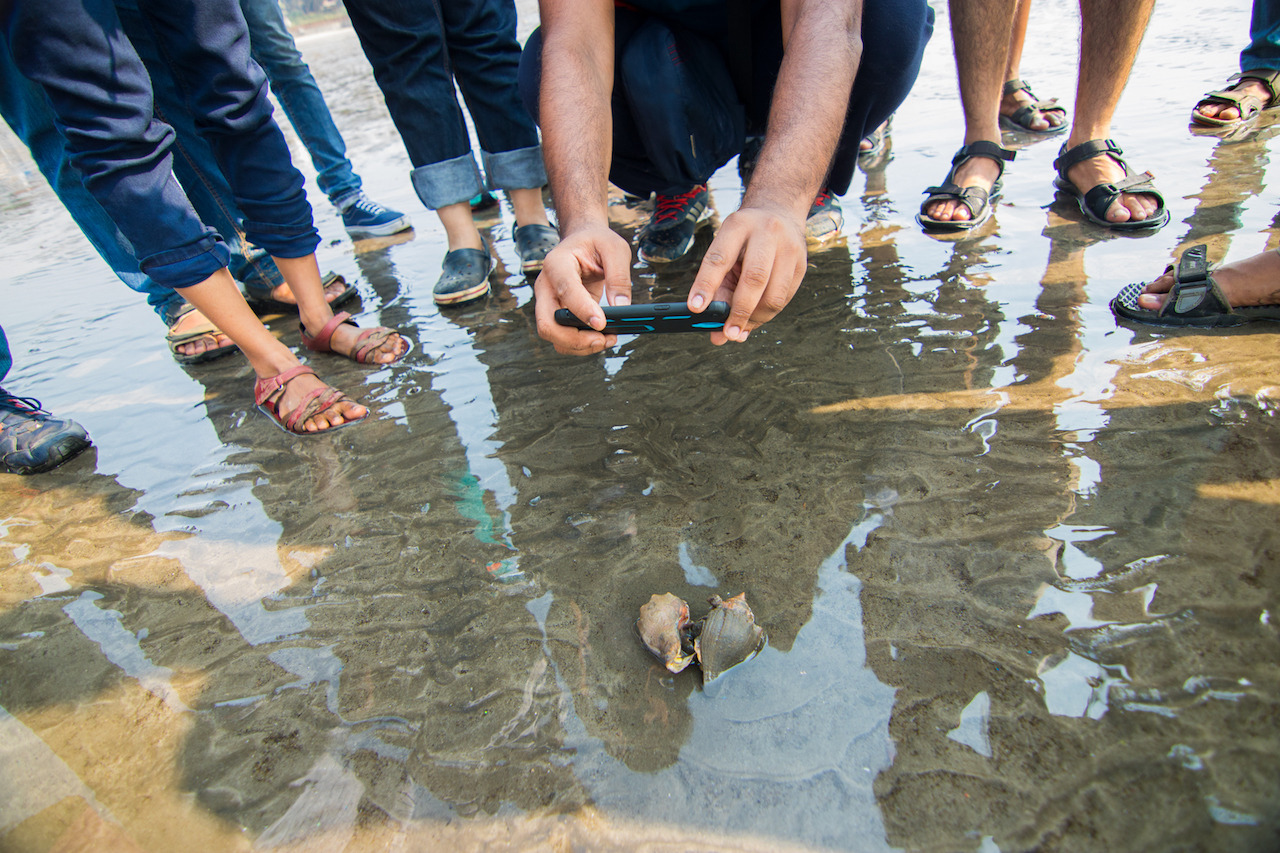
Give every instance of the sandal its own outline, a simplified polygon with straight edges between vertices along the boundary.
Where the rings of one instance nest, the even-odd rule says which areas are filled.
[[[375,327],[364,331],[358,336],[354,349],[349,353],[337,353],[361,364],[391,364],[403,357],[405,353],[401,353],[391,362],[375,362],[369,356],[392,336],[398,334],[395,330],[385,327]],[[358,328],[357,324],[351,319],[352,315],[346,312],[340,312],[332,317],[315,337],[310,336],[300,323],[301,340],[308,350],[321,353],[336,352],[331,345],[332,335],[341,324],[348,324]]]
[[[275,289],[285,282],[272,263],[274,275],[264,274],[256,266],[240,280],[243,287],[246,301],[256,313],[298,313],[297,303],[284,302],[274,298]],[[348,284],[343,276],[329,271],[322,279],[322,290],[327,291],[334,283],[346,285],[329,303],[331,308],[335,308],[350,301],[357,296],[358,292],[355,287]]]
[[[1177,264],[1175,281],[1162,308],[1156,311],[1140,307],[1137,298],[1145,292],[1146,283],[1135,283],[1127,286],[1109,303],[1113,313],[1120,318],[1150,325],[1167,326],[1227,327],[1242,325],[1255,320],[1280,321],[1280,305],[1271,305],[1232,307],[1214,280],[1206,261],[1207,249],[1206,244],[1199,244],[1185,251]],[[1165,272],[1174,270],[1171,264]]]
[[[1058,174],[1053,183],[1057,188],[1075,198],[1083,214],[1093,223],[1116,231],[1153,231],[1165,225],[1170,218],[1162,194],[1154,187],[1154,175],[1148,171],[1137,174],[1131,173],[1128,165],[1122,158],[1122,149],[1112,140],[1088,140],[1068,150],[1065,142],[1053,164]],[[1076,164],[1099,156],[1110,156],[1124,169],[1125,177],[1118,182],[1098,184],[1083,194],[1067,177],[1068,170]],[[1105,218],[1108,208],[1124,193],[1154,195],[1158,203],[1157,211],[1147,219],[1112,222]]]
[[[197,364],[207,362],[235,352],[238,348],[234,342],[229,341],[222,345],[193,354],[185,354],[179,351],[180,346],[202,340],[206,340],[212,344],[216,344],[219,336],[227,337],[217,325],[208,320],[185,332],[174,332],[173,328],[181,318],[195,311],[196,307],[182,300],[180,307],[164,313],[170,331],[166,335],[165,339],[174,358],[179,364]]]
[[[1280,83],[1280,70],[1270,71],[1263,68],[1231,75],[1228,79],[1228,86],[1222,90],[1207,93],[1195,106],[1191,114],[1191,123],[1208,127],[1229,127],[1246,122],[1257,116],[1264,110],[1280,106],[1277,88]],[[1255,96],[1233,91],[1232,86],[1246,80],[1254,80],[1263,83],[1270,92],[1272,96],[1265,102]],[[1240,112],[1240,117],[1233,119],[1222,119],[1202,115],[1198,110],[1205,105],[1216,105],[1234,107]]]
[[[883,168],[891,158],[891,141],[889,135],[891,129],[892,115],[870,133],[864,140],[871,142],[871,147],[865,150],[859,149],[856,160],[857,166],[865,172]]]
[[[298,407],[286,414],[279,409],[287,383],[300,376],[315,373],[313,369],[304,365],[299,365],[274,376],[256,379],[254,387],[255,402],[258,408],[283,430],[296,435],[316,435],[330,432],[357,423],[366,416],[353,420],[344,419],[343,423],[313,432],[297,428],[306,420],[349,398],[341,392],[326,385],[310,392]]]
[[[1059,134],[1069,129],[1066,108],[1059,105],[1056,98],[1044,101],[1038,99],[1024,80],[1014,79],[1002,84],[1002,98],[1020,91],[1025,92],[1032,102],[1019,108],[1012,115],[1000,115],[1000,126],[1004,129],[1043,137]],[[1060,113],[1063,120],[1058,126],[1051,125],[1046,129],[1035,129],[1030,124],[1037,114],[1043,114],[1051,112]]]
[[[927,188],[924,192],[928,194],[915,220],[926,231],[950,232],[972,230],[987,221],[991,214],[993,202],[999,197],[1002,185],[1001,180],[1005,161],[1012,161],[1017,153],[1002,147],[993,142],[980,140],[960,148],[952,159],[952,167],[941,185]],[[1000,174],[989,191],[978,187],[961,188],[954,181],[955,172],[965,162],[975,156],[985,157],[996,162]],[[958,201],[970,210],[971,216],[969,220],[946,221],[934,219],[926,214],[926,209],[933,204],[944,201]]]

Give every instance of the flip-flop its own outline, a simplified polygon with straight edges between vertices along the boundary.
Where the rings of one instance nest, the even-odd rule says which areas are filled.
[[[225,344],[193,354],[184,354],[179,351],[179,346],[207,339],[210,344],[217,343],[217,337],[226,335],[217,325],[208,320],[191,329],[180,333],[172,331],[173,326],[177,324],[180,319],[196,310],[194,306],[184,301],[176,310],[166,313],[170,331],[166,334],[165,339],[173,357],[179,364],[201,364],[228,355],[238,350],[237,345],[229,340]]]
[[[1016,152],[1001,147],[994,142],[979,140],[960,148],[952,159],[952,167],[941,185],[926,188],[927,197],[921,206],[915,221],[927,232],[954,232],[971,230],[980,226],[990,218],[993,204],[999,196],[1002,186],[1001,178],[1005,162],[1015,159]],[[985,157],[996,162],[1000,174],[994,182],[990,191],[977,187],[959,187],[954,178],[957,169],[966,161],[977,156]],[[956,201],[968,208],[971,214],[969,220],[937,220],[927,215],[926,210],[931,205],[945,201]]]
[[[1205,244],[1198,244],[1184,252],[1177,265],[1174,283],[1162,308],[1156,311],[1140,307],[1137,298],[1145,292],[1146,283],[1135,283],[1124,287],[1109,305],[1118,318],[1150,325],[1165,326],[1232,327],[1260,320],[1280,321],[1280,305],[1232,307],[1214,280],[1206,260],[1207,248]]]
[[[1075,198],[1082,213],[1094,224],[1119,232],[1153,231],[1168,223],[1169,215],[1162,194],[1155,188],[1153,175],[1150,171],[1134,174],[1121,156],[1124,152],[1112,139],[1086,141],[1070,149],[1064,144],[1053,164],[1057,174],[1053,184],[1061,191]],[[1123,168],[1126,177],[1117,182],[1099,184],[1082,193],[1066,176],[1070,168],[1079,163],[1100,156],[1109,156]],[[1159,205],[1154,214],[1146,219],[1112,222],[1105,218],[1108,208],[1124,193],[1154,195]]]
[[[1248,121],[1259,115],[1265,110],[1280,106],[1280,98],[1277,93],[1277,87],[1280,83],[1280,70],[1257,69],[1230,75],[1226,88],[1208,93],[1196,104],[1191,113],[1191,123],[1205,127],[1221,128],[1234,126]],[[1255,96],[1232,90],[1233,86],[1244,80],[1255,80],[1264,84],[1271,93],[1271,97],[1265,101]],[[1221,119],[1200,114],[1199,108],[1207,105],[1234,107],[1240,112],[1240,117],[1233,119]]]
[[[1024,80],[1014,79],[1003,84],[1002,97],[1007,96],[1023,90],[1033,102],[1021,107],[1009,116],[1000,115],[1000,126],[1004,129],[1032,135],[1045,137],[1059,134],[1068,130],[1067,113],[1065,107],[1059,105],[1056,98],[1045,101],[1038,99]],[[1031,128],[1031,121],[1035,118],[1037,113],[1043,114],[1050,112],[1059,112],[1063,120],[1061,124],[1043,129]]]

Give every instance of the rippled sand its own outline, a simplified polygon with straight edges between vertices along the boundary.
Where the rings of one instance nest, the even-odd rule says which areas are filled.
[[[740,345],[716,349],[696,335],[631,338],[599,359],[562,358],[537,339],[505,212],[489,231],[503,262],[490,300],[442,315],[429,297],[445,249],[441,229],[411,194],[407,161],[350,30],[302,40],[372,197],[414,216],[413,239],[351,244],[330,210],[318,205],[322,265],[359,284],[361,319],[401,327],[416,343],[404,364],[371,370],[317,355],[322,374],[375,409],[376,421],[317,440],[291,440],[251,407],[251,370],[238,356],[185,371],[169,359],[157,321],[96,259],[11,139],[0,140],[0,218],[7,238],[4,323],[19,361],[5,385],[87,425],[96,449],[48,476],[0,478],[0,849],[10,850],[919,850],[1271,850],[1280,845],[1277,596],[1280,585],[1280,437],[1276,329],[1158,334],[1117,325],[1105,304],[1124,283],[1157,274],[1180,247],[1207,241],[1215,263],[1272,247],[1276,196],[1265,183],[1276,127],[1235,143],[1189,134],[1185,119],[1194,100],[1235,70],[1249,10],[1162,0],[1114,129],[1135,167],[1154,171],[1174,213],[1172,224],[1148,238],[1114,237],[1082,223],[1073,205],[1050,204],[1054,141],[1027,147],[1010,170],[994,227],[958,244],[923,236],[912,221],[923,187],[940,181],[961,135],[945,9],[915,93],[894,120],[892,160],[858,179],[844,201],[847,241],[813,256],[805,285],[785,314]],[[762,654],[704,691],[694,670],[672,677],[640,646],[631,623],[650,594],[671,591],[693,602],[745,591],[771,642]],[[1074,101],[1074,5],[1037,0],[1023,71],[1041,96]],[[682,297],[695,266],[636,271],[643,297]],[[712,182],[722,213],[736,205],[741,190],[732,165]],[[618,201],[618,226],[630,230],[645,214]],[[281,317],[271,327],[296,347],[296,323]]]

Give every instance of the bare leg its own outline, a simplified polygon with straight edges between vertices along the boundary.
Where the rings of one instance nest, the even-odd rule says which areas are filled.
[[[1080,63],[1074,121],[1067,142],[1068,149],[1087,141],[1108,138],[1113,115],[1127,81],[1154,5],[1154,0],[1080,0],[1082,24]],[[1068,178],[1083,193],[1097,185],[1117,181],[1123,177],[1123,168],[1110,157],[1102,156],[1083,161],[1068,170]],[[1155,197],[1149,194],[1131,194],[1125,193],[1107,210],[1106,218],[1114,223],[1151,218],[1158,207]]]
[[[513,205],[517,225],[521,226],[535,224],[550,225],[543,202],[542,193],[540,188],[509,190],[507,194]]]
[[[244,352],[259,379],[274,376],[299,365],[297,357],[268,331],[246,304],[229,272],[225,268],[200,283],[182,289],[182,295],[229,336]],[[364,417],[368,413],[365,407],[348,400],[336,403],[305,421],[301,428],[307,431],[319,431]],[[284,412],[295,409],[309,392],[324,385],[315,375],[303,375],[288,383],[280,407]]]
[[[315,256],[311,254],[300,258],[272,257],[298,301],[300,319],[310,335],[317,335],[334,316],[324,289]],[[345,354],[354,351],[357,339],[361,333],[356,327],[344,323],[334,330],[331,339],[331,347],[337,352]],[[392,335],[371,356],[376,363],[389,363],[394,361],[408,349],[408,343],[398,335]]]
[[[448,248],[449,251],[465,248],[483,249],[481,237],[473,219],[469,203],[462,202],[439,208],[436,212],[446,232]]]
[[[1004,81],[1020,79],[1020,66],[1026,34],[1029,22],[1032,0],[1018,0],[1017,11],[1013,22],[1008,59],[1004,76]],[[1034,102],[1024,89],[1003,96],[999,108],[1000,115],[1009,116]],[[1052,127],[1060,127],[1066,121],[1062,114],[1055,112],[1045,113],[1041,112],[1029,121],[1032,129],[1044,131]]]
[[[1234,263],[1223,265],[1213,270],[1213,278],[1229,304],[1233,307],[1280,304],[1280,255],[1273,249]],[[1167,272],[1148,284],[1143,294],[1138,297],[1138,306],[1155,312],[1161,309],[1174,282],[1174,272]]]
[[[1000,145],[1001,137],[998,122],[999,102],[1006,57],[989,49],[990,45],[1008,45],[1010,41],[1017,0],[951,0],[949,6],[954,50],[965,122],[965,145],[984,139]],[[954,179],[960,187],[977,186],[990,189],[999,175],[997,163],[985,157],[974,157],[957,169]],[[962,221],[971,218],[968,208],[954,201],[941,201],[925,208],[931,218],[943,221]]]

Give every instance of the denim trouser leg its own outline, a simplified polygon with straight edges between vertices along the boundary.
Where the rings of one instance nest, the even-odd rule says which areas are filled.
[[[44,90],[71,153],[71,163],[83,177],[85,186],[132,245],[141,269],[162,285],[177,287],[200,283],[226,264],[227,252],[219,237],[197,219],[171,171],[172,129],[153,118],[149,77],[124,34],[110,0],[16,0],[9,15],[0,22],[13,59],[21,73]]]
[[[646,15],[621,9],[616,12],[615,81],[613,101],[613,160],[609,179],[626,191],[640,195],[684,190],[704,181],[741,149],[741,119],[734,115],[744,108],[726,93],[728,70],[722,54],[729,46],[710,47],[708,39],[670,28]],[[932,34],[934,14],[924,0],[885,0],[864,5],[862,25],[863,53],[846,112],[844,129],[834,154],[826,186],[838,195],[847,191],[855,169],[859,140],[890,116],[905,99],[918,74],[925,46]],[[783,56],[777,2],[757,4],[752,40],[755,96],[745,109],[748,126],[764,126],[769,96]],[[536,31],[526,44],[521,66],[521,89],[527,109],[535,111],[541,75],[541,33]],[[665,83],[654,85],[655,76]]]
[[[1250,44],[1240,53],[1240,71],[1261,70],[1273,71],[1280,70],[1280,0],[1253,0],[1250,30]]]
[[[316,174],[317,185],[332,202],[361,188],[361,182],[346,155],[345,144],[321,92],[308,66],[304,61],[286,25],[278,0],[239,0],[250,34],[252,57],[266,73],[271,89],[310,155]]]
[[[3,328],[0,328],[0,383],[4,380],[8,374],[12,366],[12,357],[7,338],[4,333]]]
[[[131,246],[102,207],[86,189],[80,175],[69,162],[63,137],[55,127],[55,118],[40,88],[19,74],[6,45],[0,41],[0,113],[17,136],[28,148],[37,166],[81,231],[112,270],[130,288],[145,295],[149,304],[163,320],[183,299],[172,289],[158,284],[141,272]]]
[[[505,190],[544,185],[545,173],[541,171],[536,129],[519,101],[516,79],[520,50],[515,38],[514,5],[511,0],[359,0],[345,5],[414,168],[413,183],[424,204],[433,209],[468,200],[484,189],[471,148],[465,118],[455,93],[454,77],[467,102],[483,152],[497,164],[489,183]],[[533,152],[537,154],[538,169],[530,172]]]
[[[185,94],[200,133],[209,144],[222,171],[235,192],[237,206],[245,215],[243,226],[248,239],[277,257],[295,258],[312,254],[319,241],[302,187],[302,175],[293,167],[284,137],[272,118],[265,74],[250,57],[248,32],[238,0],[145,0],[139,4],[181,90]]]

